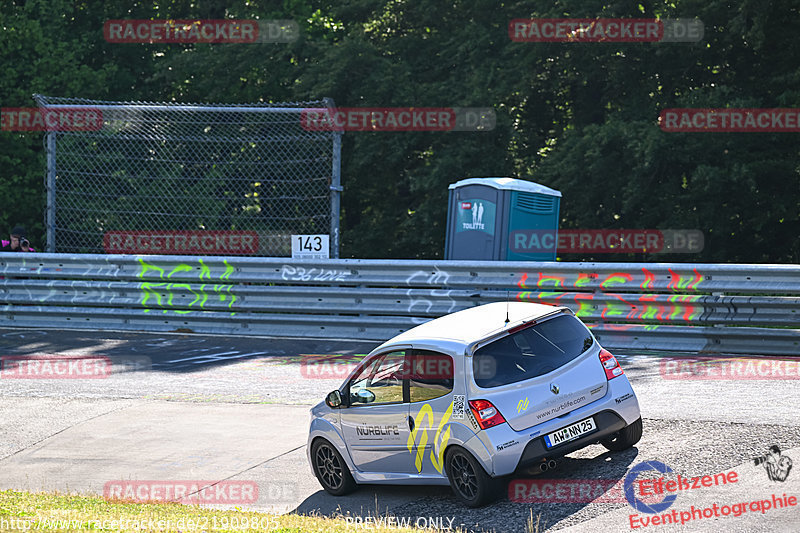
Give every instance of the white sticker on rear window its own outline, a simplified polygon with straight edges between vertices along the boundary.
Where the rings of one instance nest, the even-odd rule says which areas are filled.
[[[452,419],[465,419],[465,395],[453,395],[453,404]]]

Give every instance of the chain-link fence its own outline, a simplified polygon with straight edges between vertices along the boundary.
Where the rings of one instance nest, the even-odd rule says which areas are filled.
[[[112,102],[34,95],[41,112],[60,117],[59,125],[47,132],[45,140],[48,162],[46,179],[47,199],[47,251],[93,253],[148,253],[283,256],[291,255],[291,234],[330,234],[331,257],[338,257],[341,132],[304,129],[301,119],[304,108],[333,108],[332,100],[270,104],[234,105],[193,105],[168,103]]]

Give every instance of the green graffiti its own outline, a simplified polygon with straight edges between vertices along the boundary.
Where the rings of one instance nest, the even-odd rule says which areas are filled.
[[[159,272],[159,278],[163,277],[164,270],[157,266],[146,263],[143,259],[139,258],[138,260],[142,267],[142,270],[139,272],[138,277],[144,277],[148,270],[155,270]]]
[[[170,279],[175,273],[180,272],[187,271],[191,271],[192,269],[193,268],[188,265],[184,264],[181,264],[177,266],[166,276]]]
[[[205,275],[207,279],[211,279],[209,267],[203,263],[202,259],[199,259],[198,261],[202,268],[199,277],[202,280],[204,276]]]
[[[670,316],[670,320],[683,314],[682,319],[688,322],[696,320],[702,313],[702,306],[682,305],[677,305],[676,302],[685,303],[695,303],[702,297],[699,295],[672,295],[667,298],[673,304],[675,311]]]
[[[203,308],[209,296],[205,293],[205,289],[206,285],[202,284],[200,288],[202,298],[200,302],[200,307]]]
[[[614,316],[621,316],[625,315],[630,308],[630,304],[624,303],[611,302],[607,302],[606,305],[601,314],[601,318],[604,318]]]
[[[163,283],[153,283],[143,282],[140,287],[143,292],[142,305],[146,305],[147,302],[151,295],[156,299],[159,306],[161,305],[161,292],[152,289],[160,287],[164,285]]]
[[[657,315],[659,310],[658,306],[652,305],[646,305],[644,311],[641,316],[641,319],[646,320],[656,320]]]
[[[225,279],[227,280],[234,271],[234,268],[226,261],[228,260],[223,260],[223,262],[226,266],[226,270],[224,274],[222,275],[221,275],[220,279]]]
[[[175,274],[197,271],[197,279],[200,283],[205,280],[211,281],[215,279],[210,266],[204,263],[202,259],[197,259],[198,267],[185,263],[177,264],[165,277],[165,269],[148,263],[140,258],[141,271],[136,276],[143,279],[152,270],[151,277],[155,274],[160,281],[142,281],[140,285],[141,295],[141,304],[144,308],[145,313],[159,309],[164,313],[173,312],[179,314],[190,313],[195,310],[204,310],[211,294],[216,298],[215,303],[221,303],[231,310],[231,315],[236,315],[232,308],[238,297],[232,292],[233,285],[229,284],[201,283],[199,287],[186,281],[174,282],[170,281]],[[225,271],[216,279],[220,281],[227,281],[236,270],[224,259]],[[188,293],[193,296],[192,302],[183,305],[176,303],[181,298],[176,298],[179,293]],[[213,294],[206,291],[206,286],[213,287]]]

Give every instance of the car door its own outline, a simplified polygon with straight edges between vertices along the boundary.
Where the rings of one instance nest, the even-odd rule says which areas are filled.
[[[404,386],[407,350],[395,350],[374,356],[365,362],[348,382],[344,390],[349,400],[349,406],[340,410],[340,421],[348,451],[357,469],[363,472],[412,473],[413,464],[407,446],[409,436],[408,413],[408,403],[404,401]]]
[[[454,361],[451,356],[430,350],[413,350],[409,359],[408,371],[410,411],[409,422],[411,429],[408,450],[413,455],[413,472],[425,474],[443,474],[444,450],[449,439],[450,431],[447,423],[452,419],[454,378]]]

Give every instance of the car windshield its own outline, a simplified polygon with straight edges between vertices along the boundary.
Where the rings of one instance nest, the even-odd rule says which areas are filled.
[[[525,380],[546,374],[572,361],[592,346],[593,338],[584,324],[577,318],[571,315],[560,315],[502,338],[478,349],[473,356],[473,373],[477,385],[484,388],[496,387]]]

